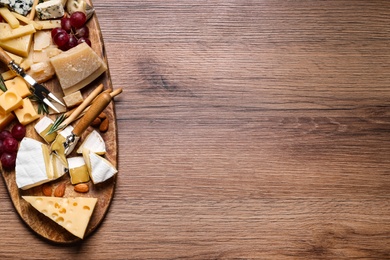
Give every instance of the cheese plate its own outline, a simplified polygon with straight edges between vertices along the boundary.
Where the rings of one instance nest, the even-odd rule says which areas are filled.
[[[84,235],[84,239],[93,233],[104,219],[113,198],[117,179],[116,174],[100,183],[94,184],[91,180],[85,184],[89,186],[89,191],[80,193],[76,191],[69,174],[65,174],[61,177],[46,184],[39,185],[25,190],[21,189],[17,186],[15,170],[9,170],[1,169],[1,173],[4,180],[5,185],[15,209],[21,220],[39,236],[51,242],[65,244],[76,243],[83,240],[69,232],[63,227],[40,212],[24,199],[33,196],[44,196],[44,185],[50,188],[52,194],[48,196],[55,198],[55,190],[63,188],[64,190],[61,197],[70,199],[75,197],[96,198],[97,200]],[[91,42],[91,47],[102,60],[107,67],[106,71],[86,86],[80,90],[81,94],[85,100],[97,86],[103,85],[104,90],[113,89],[112,85],[108,65],[106,53],[101,32],[96,13],[88,20],[87,25],[89,29],[89,38]],[[106,144],[105,150],[104,159],[110,163],[113,167],[117,168],[117,129],[114,102],[110,102],[104,111],[109,123],[107,131],[99,133]],[[42,83],[46,88],[56,95],[64,96],[59,80],[55,77]],[[45,143],[45,140],[38,134],[34,128],[35,123],[26,124],[26,137]],[[91,125],[80,137],[77,147],[69,156],[78,156],[77,149],[94,129]],[[3,63],[0,67],[0,73],[6,72],[9,69]],[[53,114],[48,116],[54,120],[57,116]],[[93,8],[92,2],[88,0],[86,2]],[[4,129],[11,129],[12,123]],[[76,120],[72,125],[78,122]]]

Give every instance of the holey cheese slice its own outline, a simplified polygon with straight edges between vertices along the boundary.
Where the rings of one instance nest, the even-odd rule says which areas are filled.
[[[117,169],[107,160],[100,156],[92,152],[87,149],[83,149],[83,156],[88,168],[89,173],[92,180],[94,184],[100,183],[103,182],[112,177],[117,173]]]
[[[107,70],[107,66],[103,61],[93,50],[88,44],[82,43],[71,49],[51,58],[50,61],[54,68],[59,81],[65,95],[68,95],[82,88],[90,83]]]
[[[46,216],[51,219],[74,235],[82,239],[83,239],[86,230],[90,219],[96,204],[97,200],[96,198],[88,198],[84,197],[68,198],[47,197],[35,196],[22,196],[23,199],[30,203],[33,207]]]
[[[21,141],[17,155],[15,171],[17,188],[25,190],[59,178],[65,174],[66,170],[65,166],[56,160],[50,153],[48,146],[32,138],[25,137]]]

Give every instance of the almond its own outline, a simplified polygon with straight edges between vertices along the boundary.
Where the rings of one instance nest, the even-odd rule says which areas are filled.
[[[91,124],[92,127],[99,127],[101,123],[101,119],[98,117],[96,118],[95,118],[93,122]]]
[[[102,120],[106,119],[107,117],[107,115],[103,112],[101,112],[98,117],[99,118]]]
[[[104,133],[105,132],[107,132],[109,126],[109,122],[108,118],[105,118],[102,122],[99,127],[99,130]]]
[[[57,197],[63,197],[65,193],[66,185],[66,183],[63,183],[59,184],[56,188],[54,192],[54,196]]]
[[[75,185],[74,188],[75,191],[81,193],[85,193],[89,191],[89,187],[88,185],[84,183],[82,183]]]
[[[52,194],[52,187],[50,183],[46,183],[42,185],[42,192],[44,196],[51,196]]]

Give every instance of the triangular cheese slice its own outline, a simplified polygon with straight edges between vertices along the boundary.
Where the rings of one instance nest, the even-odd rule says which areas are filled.
[[[22,196],[23,200],[24,199],[40,212],[51,219],[74,235],[82,239],[83,238],[90,219],[96,204],[97,200],[96,198],[86,198],[84,197],[68,198],[50,197],[40,196]]]
[[[104,155],[106,152],[105,142],[104,141],[100,134],[95,130],[93,130],[85,139],[77,150],[77,153],[81,154],[84,148],[85,148],[95,153],[100,155]]]
[[[18,187],[24,190],[42,184],[51,180],[47,173],[48,165],[50,165],[49,158],[49,151],[44,145],[44,144],[34,139],[25,137],[21,141],[17,155],[16,162],[15,173],[16,171],[16,182]]]
[[[117,173],[117,169],[107,160],[100,156],[92,152],[87,149],[83,149],[83,156],[88,168],[89,173],[92,180],[94,184],[100,183],[103,182],[112,177]]]

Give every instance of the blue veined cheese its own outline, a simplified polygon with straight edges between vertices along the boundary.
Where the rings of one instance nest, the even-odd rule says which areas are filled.
[[[52,0],[45,2],[41,3],[36,6],[36,12],[39,19],[42,20],[52,19],[59,18],[63,16],[64,16],[64,8],[61,0]]]
[[[33,0],[8,0],[9,3],[8,4],[10,8],[11,9],[17,13],[21,14],[21,15],[25,16],[31,11],[33,4]],[[3,2],[4,0],[0,0],[1,1]],[[6,0],[5,0],[5,2],[8,1]]]

